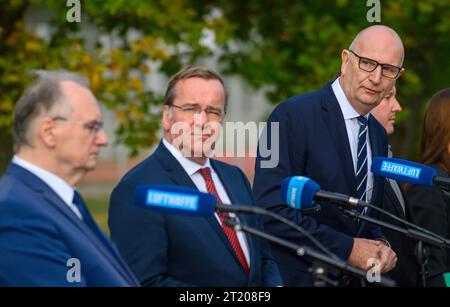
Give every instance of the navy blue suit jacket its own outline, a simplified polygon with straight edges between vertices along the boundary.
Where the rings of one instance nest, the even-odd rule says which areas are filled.
[[[84,221],[78,218],[75,214],[52,189],[34,174],[15,164],[11,164],[4,175],[0,180],[0,286],[137,286],[138,283],[118,252],[111,244],[109,240],[95,224],[88,212],[84,218],[89,220]],[[76,268],[73,263],[67,261],[72,258],[78,258],[80,266],[80,282],[69,282],[67,276],[74,277],[73,271],[68,271]]]
[[[329,82],[326,86],[317,91],[292,97],[277,106],[270,116],[262,136],[267,135],[269,148],[276,148],[275,139],[270,140],[271,132],[271,123],[279,123],[279,133],[275,133],[271,138],[278,138],[279,148],[279,164],[272,168],[263,168],[261,162],[269,159],[263,156],[261,138],[259,143],[258,156],[256,160],[254,184],[253,188],[257,205],[271,210],[286,217],[302,226],[321,242],[342,259],[347,260],[353,247],[353,237],[384,238],[380,229],[364,222],[358,223],[344,216],[337,206],[324,203],[320,211],[311,215],[303,215],[297,210],[292,209],[283,202],[280,190],[281,181],[287,177],[299,175],[306,176],[317,182],[324,190],[356,196],[356,181],[351,152],[342,112]],[[272,250],[286,285],[312,285],[312,277],[307,271],[310,263],[298,258],[291,252],[273,245]],[[373,157],[387,155],[387,136],[385,130],[371,115],[368,122],[370,143]],[[307,240],[296,231],[272,219],[267,219],[265,227],[269,232],[300,244],[310,244]],[[375,177],[372,203],[380,204],[382,200],[383,179]]]
[[[216,218],[191,217],[158,213],[136,206],[133,202],[134,188],[139,184],[170,184],[196,188],[194,183],[178,162],[162,143],[153,154],[127,173],[112,193],[110,203],[109,223],[112,238],[117,244],[124,258],[143,285],[154,286],[274,286],[282,284],[280,273],[272,257],[268,243],[247,235],[250,254],[250,273],[248,277],[244,272],[231,245]],[[211,159],[211,164],[220,178],[232,203],[247,205],[253,204],[253,198],[250,186],[244,174],[236,167]],[[261,222],[255,217],[240,215],[241,222],[252,227],[261,227]]]

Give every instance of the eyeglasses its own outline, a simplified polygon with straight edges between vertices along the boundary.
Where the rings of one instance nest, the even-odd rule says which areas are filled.
[[[174,107],[179,109],[184,113],[189,116],[192,116],[196,114],[201,114],[202,110],[201,106],[197,105],[187,104],[180,106],[173,104],[168,107]],[[217,121],[221,120],[224,115],[223,111],[219,109],[209,107],[204,110],[205,112],[208,119],[211,120]]]
[[[397,78],[399,74],[402,70],[403,68],[388,64],[383,64],[376,61],[375,60],[363,57],[360,56],[353,51],[349,49],[348,51],[349,51],[359,58],[359,67],[360,69],[365,71],[370,72],[374,71],[378,66],[381,66],[381,71],[382,75],[388,78],[393,79]]]
[[[52,120],[57,121],[66,121],[66,122],[70,121],[76,123],[81,123],[83,128],[89,131],[90,134],[94,133],[98,133],[102,128],[103,130],[103,124],[102,122],[94,121],[86,123],[84,123],[80,121],[73,120],[69,120],[69,119],[64,117],[56,116],[57,117],[53,117]]]

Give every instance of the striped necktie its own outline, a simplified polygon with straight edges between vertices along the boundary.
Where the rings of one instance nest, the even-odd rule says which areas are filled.
[[[356,178],[357,190],[356,197],[362,200],[366,200],[367,183],[368,169],[367,164],[368,166],[367,155],[367,140],[368,122],[366,118],[360,115],[357,119],[360,126],[358,136],[357,161],[356,174]]]

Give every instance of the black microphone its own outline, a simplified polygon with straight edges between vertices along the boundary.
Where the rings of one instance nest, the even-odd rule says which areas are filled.
[[[288,241],[240,223],[234,219],[225,219],[224,223],[231,227],[234,227],[236,231],[243,231],[250,234],[294,251],[298,256],[308,258],[311,260],[317,260],[318,262],[330,265],[338,269],[352,274],[359,277],[367,278],[369,272],[352,266],[345,261],[338,258],[330,257],[320,253],[308,247],[295,244]],[[396,286],[396,282],[391,279],[380,275],[380,285],[390,287]],[[321,279],[331,283],[333,286],[338,284],[323,276]],[[316,272],[315,276],[317,276]]]
[[[136,205],[156,212],[174,214],[195,217],[213,217],[216,209],[224,212],[228,212],[269,216],[297,230],[323,252],[334,258],[339,258],[304,229],[295,223],[277,214],[265,209],[253,206],[229,205],[218,203],[217,197],[209,193],[203,193],[194,188],[171,185],[161,185],[151,184],[149,185],[137,185],[134,196]]]
[[[225,205],[218,202],[217,197],[208,193],[204,193],[192,188],[172,185],[159,185],[154,184],[150,185],[137,185],[134,196],[136,205],[162,213],[176,214],[188,216],[207,217],[213,217],[216,209],[225,212],[229,212],[262,215],[266,215],[265,210],[257,207],[237,205]]]
[[[344,194],[329,192],[320,190],[320,186],[315,182],[307,177],[297,176],[285,178],[282,185],[282,196],[285,202],[291,207],[295,209],[302,208],[308,208],[314,205],[315,201],[320,201],[324,200],[332,203],[336,203],[343,206],[353,208],[362,206],[366,206],[392,218],[393,219],[419,231],[418,235],[422,234],[432,236],[443,242],[448,242],[449,240],[439,235],[396,216],[389,212],[366,202]],[[410,229],[411,234],[415,232]]]
[[[288,177],[283,180],[281,187],[281,191],[282,197],[286,204],[295,209],[304,209],[311,208],[315,203],[315,201],[330,201],[337,204],[352,208],[369,206],[368,203],[360,199],[343,194],[321,190],[319,185],[314,181],[307,177],[299,176],[294,176],[292,177]]]

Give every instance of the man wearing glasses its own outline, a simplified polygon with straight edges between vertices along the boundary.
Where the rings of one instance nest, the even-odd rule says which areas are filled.
[[[238,168],[210,158],[211,153],[218,136],[227,108],[227,94],[221,77],[215,72],[203,67],[187,67],[172,77],[166,90],[162,121],[164,137],[153,154],[126,174],[112,193],[110,202],[109,223],[112,238],[117,244],[124,258],[143,286],[201,286],[205,287],[218,286],[238,287],[253,286],[280,286],[282,282],[277,266],[272,257],[267,243],[236,231],[223,223],[226,216],[218,212],[212,217],[206,218],[182,216],[153,212],[135,205],[133,196],[136,186],[140,184],[153,184],[176,185],[189,187],[213,194],[224,204],[253,205],[252,191],[244,173]],[[259,219],[249,216],[239,216],[241,222],[252,227],[261,227]]]
[[[138,282],[109,240],[96,225],[75,186],[86,173],[95,168],[100,149],[108,144],[108,139],[102,127],[102,116],[96,99],[80,78],[66,72],[48,72],[28,89],[18,102],[15,109],[13,131],[15,155],[5,174],[0,180],[0,286],[137,286]]]
[[[347,217],[333,204],[323,203],[319,212],[312,215],[305,215],[289,207],[283,202],[280,191],[280,185],[284,178],[299,175],[308,177],[316,181],[325,190],[350,195],[377,205],[381,205],[383,181],[373,176],[370,171],[372,157],[387,155],[387,138],[385,130],[369,113],[389,93],[404,70],[402,66],[404,56],[403,43],[395,31],[385,26],[378,25],[366,28],[357,35],[348,49],[343,50],[341,54],[342,64],[339,78],[317,91],[292,97],[277,106],[268,119],[266,130],[261,136],[271,135],[272,122],[279,122],[279,164],[273,168],[264,168],[261,162],[269,158],[259,154],[256,161],[255,178],[253,187],[257,205],[274,211],[292,220],[296,221],[337,255],[351,264],[362,269],[369,269],[374,262],[369,259],[377,259],[376,265],[382,273],[389,271],[396,265],[396,256],[385,239],[380,228],[361,221],[354,221]],[[313,286],[313,277],[308,271],[310,264],[282,249],[272,245],[273,254],[279,265],[285,284],[289,286]],[[303,236],[272,220],[267,220],[266,230],[302,244],[310,244]],[[343,275],[330,269],[331,277],[342,277]],[[372,215],[371,210],[363,209],[360,213]],[[339,279],[345,284],[349,284],[348,277]]]

